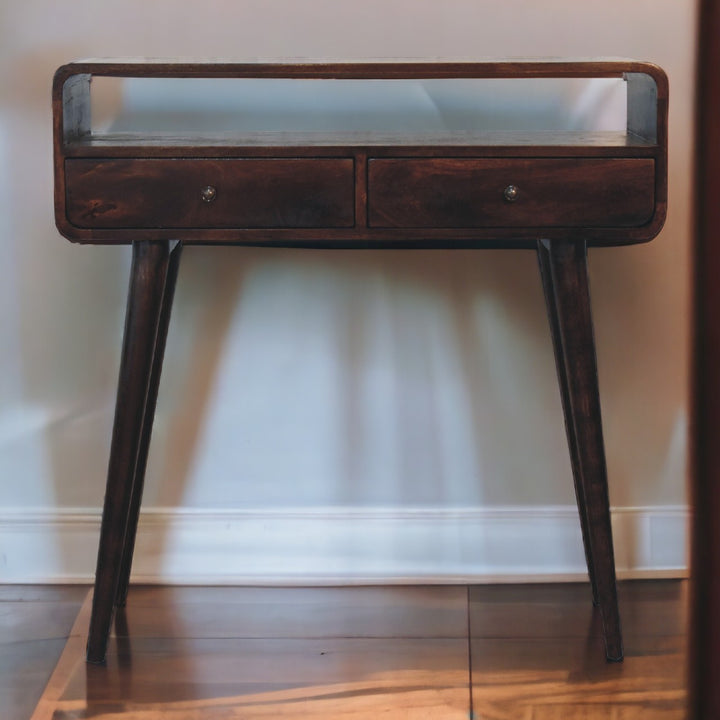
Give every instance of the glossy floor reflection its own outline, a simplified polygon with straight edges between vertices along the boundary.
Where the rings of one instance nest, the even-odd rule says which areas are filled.
[[[319,718],[469,718],[488,720],[626,719],[680,720],[684,715],[684,679],[685,583],[669,581],[625,584],[621,591],[627,656],[623,665],[604,662],[601,633],[586,585],[312,588],[132,588],[126,612],[119,615],[106,666],[88,666],[83,661],[90,598],[83,605],[64,651],[32,720],[215,720],[276,717]]]
[[[623,663],[607,663],[602,661],[604,651],[600,618],[587,600],[587,586],[535,586],[525,600],[512,586],[470,588],[470,611],[473,705],[476,718],[531,720],[589,719],[600,720],[685,720],[686,587],[682,582],[638,582],[622,584],[620,590],[625,656]]]

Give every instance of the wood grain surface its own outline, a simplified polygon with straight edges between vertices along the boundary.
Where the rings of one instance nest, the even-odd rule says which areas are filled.
[[[70,159],[65,162],[68,187],[67,214],[71,224],[85,228],[242,228],[351,227],[354,223],[354,172],[352,159],[319,158],[171,159],[144,159],[103,160]],[[202,201],[201,190],[211,185],[218,194],[209,202]]]
[[[622,664],[597,662],[603,647],[601,617],[585,602],[589,589],[586,585],[471,587],[469,598],[473,706],[476,718],[487,720],[683,720],[685,716],[685,669],[687,584],[675,582],[620,583],[620,597],[628,628],[625,634],[625,658]]]
[[[62,652],[84,599],[89,592],[85,586],[0,586],[0,719],[5,720],[27,720],[38,702]],[[83,632],[87,629],[86,623]]]
[[[633,159],[479,159],[457,158],[415,159],[410,158],[378,159],[371,158],[368,165],[368,192],[369,224],[374,227],[586,227],[639,226],[649,222],[654,210],[655,163],[651,160]],[[517,196],[511,203],[502,193],[509,186],[517,187]]]
[[[127,611],[119,614],[109,649],[107,666],[85,665],[83,654],[90,598],[80,612],[66,648],[31,720],[220,720],[276,717],[373,719],[377,717],[438,719],[471,717],[477,720],[671,720],[684,718],[685,692],[684,676],[686,583],[675,581],[621,583],[619,592],[628,617],[634,618],[633,631],[627,633],[625,664],[604,663],[599,615],[588,603],[588,584],[508,586],[289,588],[203,588],[131,587]]]
[[[186,244],[269,245],[295,247],[451,248],[456,247],[534,247],[539,237],[570,239],[579,235],[591,245],[617,245],[649,241],[659,232],[665,220],[667,193],[667,77],[656,65],[628,60],[552,61],[301,63],[245,63],[133,60],[113,62],[88,60],[61,66],[55,76],[53,88],[55,201],[56,226],[66,238],[81,243],[114,244],[146,240],[180,239]],[[624,78],[629,92],[626,132],[490,132],[480,127],[468,132],[419,133],[415,132],[261,132],[176,136],[169,132],[129,133],[93,132],[89,122],[91,76],[170,78],[269,78],[373,80],[467,78]],[[444,200],[437,183],[407,171],[396,181],[393,174],[373,192],[370,157],[392,161],[394,170],[413,167],[406,158],[435,158],[440,162],[462,159],[516,158],[518,163],[536,163],[535,177],[522,176],[526,187],[513,212],[478,193],[475,182],[464,182],[460,172],[454,179],[454,199],[439,210],[429,201]],[[197,203],[198,168],[213,166],[229,191],[218,190],[217,201],[207,208]],[[574,172],[542,172],[543,158],[562,162],[584,161],[582,170]],[[174,176],[160,159],[171,160],[184,171]],[[221,160],[232,173],[219,173]],[[246,158],[247,172],[242,172],[239,158]],[[403,193],[403,182],[416,183]],[[482,182],[493,183],[492,171]],[[438,181],[446,191],[447,179]]]

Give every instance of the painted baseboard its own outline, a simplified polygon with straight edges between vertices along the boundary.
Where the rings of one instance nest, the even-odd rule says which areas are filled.
[[[317,508],[294,510],[228,510],[148,509],[141,517],[133,579],[137,582],[180,584],[320,584],[502,582],[582,579],[587,576],[576,508],[563,506],[454,509],[371,509]],[[93,577],[100,519],[98,510],[74,509],[39,511],[0,509],[0,583],[89,582]],[[613,521],[617,574],[624,578],[685,576],[686,572],[688,510],[684,505],[613,509]]]

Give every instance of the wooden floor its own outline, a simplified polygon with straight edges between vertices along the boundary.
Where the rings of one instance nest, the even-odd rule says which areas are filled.
[[[87,587],[19,586],[0,586],[0,719],[5,720],[27,720],[31,715],[59,658],[82,603],[88,593]]]
[[[118,618],[106,666],[90,666],[82,662],[89,611],[89,591],[77,588],[0,588],[0,718],[6,720],[212,720],[270,718],[474,718],[478,720],[679,720],[684,717],[686,584],[678,580],[622,584],[620,593],[627,660],[621,664],[606,664],[597,614],[592,608],[588,585],[301,588],[193,588],[132,587],[126,612]]]

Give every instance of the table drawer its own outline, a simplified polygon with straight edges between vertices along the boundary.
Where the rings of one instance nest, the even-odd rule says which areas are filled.
[[[65,164],[66,184],[66,211],[69,222],[80,228],[323,228],[353,227],[354,223],[354,164],[351,158],[236,158],[228,159],[68,159]]]
[[[641,158],[577,159],[374,158],[368,162],[368,218],[370,227],[391,228],[573,227],[634,227],[644,225],[653,217],[655,202],[655,160]]]

